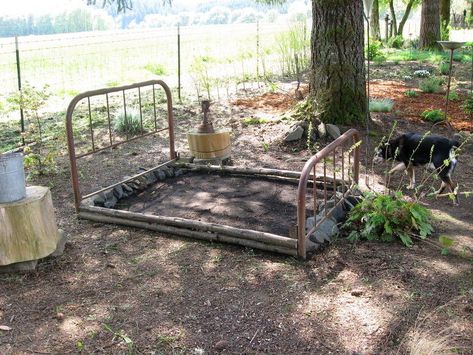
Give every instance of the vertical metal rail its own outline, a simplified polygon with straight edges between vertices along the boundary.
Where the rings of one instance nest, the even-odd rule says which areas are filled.
[[[174,123],[172,97],[170,89],[166,83],[161,80],[152,80],[124,86],[94,90],[82,93],[74,97],[71,101],[66,112],[66,129],[71,175],[71,179],[75,202],[76,211],[78,211],[82,200],[77,164],[77,159],[132,141],[160,132],[164,130],[168,130],[170,155],[169,156],[170,160],[176,159],[177,155],[175,150]],[[150,86],[151,86],[153,91],[153,104],[156,105],[155,94],[155,85],[160,85],[163,89],[166,95],[167,103],[167,127],[157,130],[156,107],[154,109],[155,129],[151,132],[145,133],[127,140],[113,143],[110,115],[109,102],[109,93],[122,92],[124,100],[126,99],[125,91]],[[81,154],[76,154],[72,120],[74,111],[78,103],[84,99],[87,99],[88,103],[89,121],[92,143],[92,150]],[[90,98],[101,95],[105,95],[107,104],[107,114],[110,144],[104,147],[97,149],[95,145],[93,131],[93,124],[92,120]],[[124,109],[126,113],[126,102],[124,102]]]
[[[314,228],[306,234],[305,228],[306,218],[306,201],[307,185],[312,172],[313,174],[314,192],[316,188],[315,178],[316,167],[319,163],[323,163],[323,193],[325,206],[324,209],[324,220],[334,210],[335,206],[328,210],[327,205],[327,199],[328,195],[327,182],[330,178],[327,177],[327,159],[332,154],[333,164],[332,162],[333,172],[333,190],[336,204],[341,203],[359,181],[359,162],[360,158],[359,145],[360,136],[357,130],[350,129],[307,161],[302,170],[298,188],[297,205],[298,255],[301,259],[306,259],[306,239],[323,221],[323,219],[317,222]],[[349,163],[347,168],[352,170],[353,178],[347,190],[343,189],[339,199],[337,196],[337,187],[338,181],[336,175],[336,150],[341,147],[342,155],[342,171],[345,171],[344,156],[344,145],[351,144],[351,147],[348,151],[348,155]],[[353,154],[353,165],[350,164],[351,158]],[[319,204],[314,201],[314,208]],[[313,199],[317,199],[315,191]],[[345,173],[341,174],[343,181]],[[314,216],[318,212],[314,209]],[[344,186],[344,180],[341,184]]]
[[[180,33],[180,26],[178,23],[177,34],[177,46],[178,66],[178,97],[180,103],[182,101],[181,96],[181,52]]]
[[[15,45],[16,63],[17,73],[18,89],[21,93],[22,87],[21,74],[20,55],[19,51],[18,36],[15,36]],[[20,104],[20,119],[21,133],[24,133],[25,131],[24,117],[24,113],[23,109]],[[24,147],[25,143],[25,139],[23,135],[22,136],[22,144]]]

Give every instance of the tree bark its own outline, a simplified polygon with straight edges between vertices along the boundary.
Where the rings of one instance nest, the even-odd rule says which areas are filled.
[[[370,19],[371,35],[371,37],[375,40],[380,40],[381,38],[380,30],[379,11],[379,2],[378,0],[374,0],[373,2]]]
[[[450,14],[451,0],[440,0],[440,17],[441,35],[441,39],[444,40],[449,40],[449,32]]]
[[[451,0],[440,0],[440,8],[441,26],[442,26],[446,28],[449,24],[450,20],[450,18]]]
[[[403,29],[406,22],[410,14],[412,8],[414,4],[415,0],[410,0],[406,7],[406,9],[402,18],[399,24],[398,30],[397,33],[398,34],[402,36],[403,34]]]
[[[363,4],[361,0],[312,0],[312,6],[313,20],[311,46],[311,98],[315,100],[317,109],[320,113],[320,118],[324,123],[348,124],[363,121],[366,111],[365,77],[364,60],[364,43]]]
[[[440,47],[437,42],[440,38],[440,21],[439,0],[423,0],[422,4],[421,17],[420,40],[420,49],[439,49]]]
[[[397,23],[395,11],[394,7],[393,0],[391,0],[389,1],[389,5],[391,16],[391,36],[396,36],[397,34]]]

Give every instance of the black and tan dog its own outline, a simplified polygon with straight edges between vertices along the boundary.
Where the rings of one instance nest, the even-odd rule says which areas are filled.
[[[431,135],[422,135],[410,132],[402,135],[378,147],[373,160],[374,163],[379,163],[386,160],[393,160],[401,162],[389,171],[390,174],[396,171],[400,171],[407,170],[410,182],[408,188],[414,189],[416,184],[414,167],[424,165],[429,169],[435,170],[442,182],[440,187],[435,194],[441,194],[448,186],[452,193],[456,189],[451,177],[457,164],[457,160],[455,157],[455,149],[460,146],[458,142],[441,136]],[[455,204],[459,203],[455,194]]]

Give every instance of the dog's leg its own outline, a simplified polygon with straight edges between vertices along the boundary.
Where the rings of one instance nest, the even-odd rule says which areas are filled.
[[[416,185],[415,172],[413,165],[409,164],[408,168],[407,166],[407,171],[409,178],[409,184],[407,187],[407,189],[415,189]]]
[[[450,190],[454,195],[453,205],[457,206],[459,205],[458,198],[455,188],[455,185],[449,176],[447,176],[443,178],[440,188],[434,193],[437,195],[442,194],[447,186]]]
[[[399,164],[394,167],[394,168],[389,171],[389,174],[393,174],[395,172],[400,171],[404,171],[406,169],[406,165],[403,163],[399,163]]]

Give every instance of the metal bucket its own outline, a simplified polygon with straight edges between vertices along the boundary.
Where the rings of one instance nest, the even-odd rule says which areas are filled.
[[[0,203],[7,203],[20,200],[26,197],[25,176],[23,162],[23,157],[22,153],[8,153],[4,154],[0,154]]]

